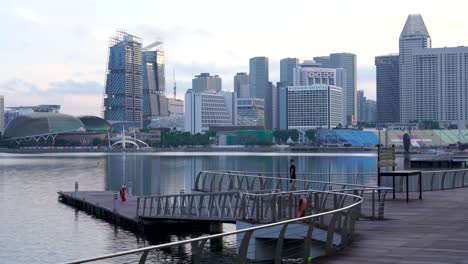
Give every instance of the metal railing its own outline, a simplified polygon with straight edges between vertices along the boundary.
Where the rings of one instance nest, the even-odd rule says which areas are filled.
[[[238,220],[247,220],[252,223],[267,223],[289,219],[298,217],[297,206],[301,199],[305,199],[307,206],[307,210],[311,213],[322,212],[329,208],[336,209],[340,198],[336,192],[330,195],[330,192],[311,190],[304,190],[293,192],[280,192],[276,191],[270,192],[258,192],[252,193],[239,191],[199,193],[172,195],[140,197],[137,198],[137,207],[136,216],[142,218],[196,221],[225,222],[235,222]],[[339,195],[343,196],[342,192]]]
[[[460,169],[456,170],[448,170],[426,171],[422,171],[422,191],[430,191],[451,189],[458,188],[468,187],[468,169]],[[406,192],[406,184],[402,177],[396,176],[395,187],[395,192]],[[409,192],[415,192],[419,191],[419,177],[413,177],[409,179]],[[388,186],[392,186],[392,181],[391,177],[382,177],[382,185]]]
[[[275,190],[287,191],[292,189],[301,190],[315,190],[330,191],[344,193],[351,193],[365,198],[360,214],[361,217],[370,217],[380,219],[384,219],[385,198],[388,191],[393,189],[388,187],[365,185],[349,183],[341,183],[298,179],[291,181],[288,176],[278,177],[250,174],[244,172],[232,171],[201,171],[196,176],[193,188],[194,191],[211,193],[212,192],[246,191],[253,192]]]
[[[362,197],[350,194],[319,191],[321,192],[310,192],[311,196],[322,193],[322,199],[311,200],[312,203],[317,203],[324,206],[315,210],[312,205],[307,212],[307,216],[301,217],[291,214],[295,218],[266,224],[256,225],[234,231],[211,235],[153,246],[68,262],[66,263],[86,263],[109,259],[118,260],[114,258],[138,254],[139,264],[144,264],[147,260],[159,263],[165,262],[161,250],[190,247],[191,255],[187,262],[201,264],[208,250],[207,242],[222,239],[233,238],[230,243],[235,244],[235,254],[228,256],[217,256],[221,259],[208,256],[207,263],[218,262],[228,263],[228,260],[239,263],[247,263],[249,259],[263,258],[259,252],[266,252],[265,256],[276,263],[280,263],[285,259],[302,259],[302,263],[306,263],[312,254],[319,255],[328,255],[347,245],[353,237],[355,222],[362,201]],[[303,191],[282,193],[292,201],[291,197],[306,195]],[[254,194],[254,196],[263,197],[265,194]],[[244,224],[248,226],[251,222],[245,221]],[[263,198],[258,198],[257,203]],[[317,240],[319,244],[314,244]],[[169,262],[179,262],[170,260]]]

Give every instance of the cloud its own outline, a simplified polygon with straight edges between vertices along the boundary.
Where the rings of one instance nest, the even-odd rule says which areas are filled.
[[[99,83],[92,81],[87,81],[79,82],[72,80],[64,80],[66,81],[54,82],[50,83],[46,93],[53,94],[51,93],[58,94],[65,94],[69,95],[69,94],[92,95],[102,95],[103,89],[103,85]]]
[[[15,8],[14,11],[15,15],[20,18],[28,22],[37,23],[43,23],[46,21],[45,17],[41,16],[42,15],[37,14],[37,12],[31,9],[23,8]]]
[[[25,80],[15,79],[0,83],[0,95],[5,95],[5,105],[12,106],[46,104],[57,104],[62,105],[62,112],[74,115],[82,115],[86,114],[99,115],[100,113],[103,85],[92,81],[80,81],[68,80],[53,82],[48,85],[47,89],[42,89],[38,86]]]

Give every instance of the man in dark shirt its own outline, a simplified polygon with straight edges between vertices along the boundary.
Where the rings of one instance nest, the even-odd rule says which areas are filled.
[[[295,182],[296,176],[296,169],[293,158],[292,160],[291,158],[290,163],[290,167],[289,171],[291,187],[291,190],[294,191],[296,190]]]

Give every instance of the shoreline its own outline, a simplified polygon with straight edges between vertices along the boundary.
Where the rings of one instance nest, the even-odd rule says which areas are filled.
[[[339,153],[362,152],[375,152],[377,147],[323,147],[307,146],[285,147],[238,147],[191,147],[169,148],[157,148],[135,149],[126,149],[125,152],[146,153],[173,152],[253,152],[276,153],[308,153],[306,152],[315,153]],[[16,149],[4,148],[0,148],[0,153],[23,154],[57,153],[119,153],[124,151],[121,149],[96,148],[90,147],[66,148],[49,148],[47,147],[43,148],[40,147],[36,148],[20,148]]]

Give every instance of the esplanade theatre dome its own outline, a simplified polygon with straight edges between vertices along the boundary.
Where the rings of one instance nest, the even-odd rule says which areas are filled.
[[[83,124],[86,131],[87,132],[102,133],[106,133],[111,130],[111,125],[109,122],[102,118],[95,116],[79,116],[78,118]]]
[[[55,113],[34,113],[26,115],[21,115],[12,120],[5,129],[3,134],[3,138],[8,140],[17,139],[21,139],[60,134],[62,133],[71,132],[85,131],[85,127],[83,123],[80,119],[70,115]]]

